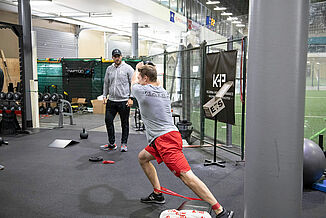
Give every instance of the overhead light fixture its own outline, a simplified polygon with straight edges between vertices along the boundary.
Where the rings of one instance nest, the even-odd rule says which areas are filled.
[[[208,5],[219,4],[221,2],[219,1],[207,1],[206,4]]]
[[[231,22],[234,24],[241,24],[241,22],[236,20]]]
[[[228,9],[225,7],[218,7],[218,6],[214,8],[214,10],[221,11]]]
[[[233,14],[229,12],[230,13],[226,12],[221,13],[222,16],[231,16]]]
[[[236,27],[245,27],[245,25],[243,24],[237,24]]]
[[[228,17],[227,20],[230,21],[238,20],[238,18],[236,17]]]

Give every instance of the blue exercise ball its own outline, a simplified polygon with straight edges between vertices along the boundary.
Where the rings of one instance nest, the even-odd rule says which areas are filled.
[[[305,138],[304,141],[304,150],[303,171],[303,180],[304,186],[310,186],[319,179],[320,179],[324,172],[326,168],[326,159],[324,153],[318,144],[317,144],[311,140]]]

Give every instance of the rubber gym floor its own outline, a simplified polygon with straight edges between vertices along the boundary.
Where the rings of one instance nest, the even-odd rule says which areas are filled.
[[[165,195],[166,205],[153,205],[140,203],[139,199],[150,194],[152,188],[137,161],[137,154],[146,146],[146,139],[143,132],[137,132],[130,126],[128,152],[123,153],[118,150],[109,152],[100,150],[99,146],[107,142],[107,135],[105,131],[103,115],[76,115],[74,119],[76,126],[66,125],[61,129],[53,128],[57,123],[57,118],[53,117],[41,119],[41,128],[34,130],[31,134],[11,136],[6,137],[10,144],[0,146],[0,164],[5,166],[4,170],[0,171],[0,217],[130,217],[140,218],[145,217],[158,217],[162,210],[179,207],[186,199]],[[184,153],[196,175],[203,180],[222,205],[235,211],[235,217],[243,217],[244,209],[244,164],[235,164],[239,158],[218,149],[218,157],[227,161],[225,169],[215,166],[203,166],[204,160],[213,158],[213,147],[204,147],[202,148],[184,148]],[[303,217],[312,218],[319,218],[326,217],[326,194],[315,190],[303,190]],[[197,197],[184,184],[169,171],[165,165],[154,162],[162,186],[187,197]],[[64,149],[51,148],[47,146],[56,139],[78,139],[80,143],[69,146]],[[88,161],[89,157],[101,155],[106,160],[115,160],[114,164],[95,163]],[[89,130],[89,138],[81,141],[78,136],[83,125]],[[120,142],[121,133],[119,120],[117,116],[115,123],[116,127],[116,142]],[[133,127],[133,119],[131,115],[130,124]],[[65,124],[69,122],[65,118]]]

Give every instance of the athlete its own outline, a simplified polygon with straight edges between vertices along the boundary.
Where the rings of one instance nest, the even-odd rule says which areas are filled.
[[[220,205],[207,187],[192,171],[182,151],[182,140],[181,135],[173,122],[171,111],[171,104],[168,92],[161,87],[157,79],[157,74],[156,67],[148,64],[144,65],[144,62],[139,62],[136,67],[136,70],[132,78],[132,95],[137,99],[140,109],[141,114],[146,130],[146,135],[148,142],[148,146],[139,153],[138,158],[140,164],[143,170],[155,190],[147,198],[141,198],[141,202],[146,203],[153,203],[164,204],[165,200],[163,195],[160,191],[161,188],[155,167],[150,161],[156,160],[159,164],[163,161],[169,169],[179,178],[199,197],[211,205],[218,218],[232,218],[235,212],[227,210]]]

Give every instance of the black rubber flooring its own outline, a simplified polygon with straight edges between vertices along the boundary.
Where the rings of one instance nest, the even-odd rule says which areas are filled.
[[[148,217],[159,217],[160,212],[166,209],[177,208],[185,199],[166,195],[166,205],[149,205],[138,202],[140,198],[149,194],[153,190],[138,163],[137,158],[138,152],[145,148],[146,140],[143,134],[130,134],[128,152],[122,154],[119,150],[108,152],[99,150],[99,146],[106,143],[107,139],[106,132],[90,132],[89,138],[64,149],[48,148],[49,144],[56,139],[79,139],[79,130],[64,129],[42,130],[33,134],[7,138],[10,144],[0,146],[0,164],[5,166],[4,170],[0,171],[0,217],[120,217],[133,217],[137,218]],[[184,152],[195,174],[204,181],[223,206],[233,209],[236,213],[235,217],[243,217],[243,187],[244,165],[235,165],[234,161],[226,155],[227,159],[226,168],[220,168],[216,166],[203,167],[204,159],[212,159],[212,148],[185,148]],[[326,217],[325,193],[311,190],[304,192],[303,198],[304,210],[304,217],[312,217],[317,218]],[[196,197],[183,183],[170,172],[164,164],[159,165],[155,163],[161,183],[161,185],[185,196]],[[98,155],[103,156],[105,160],[114,160],[115,164],[92,163],[88,161],[89,157]],[[117,133],[117,143],[121,136]]]

